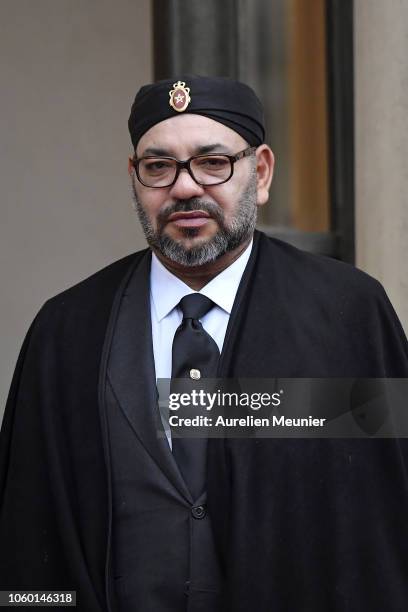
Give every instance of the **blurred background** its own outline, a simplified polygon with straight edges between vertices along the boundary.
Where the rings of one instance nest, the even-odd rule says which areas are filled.
[[[121,257],[146,245],[132,207],[126,157],[132,152],[126,126],[131,103],[141,84],[185,72],[236,77],[252,86],[265,105],[268,141],[276,156],[276,170],[269,205],[263,209],[259,228],[305,249],[355,264],[382,282],[406,330],[408,326],[408,208],[406,202],[408,187],[408,3],[397,0],[168,0],[86,0],[0,0],[0,74],[1,78],[0,153],[1,218],[0,231],[0,419],[23,336],[43,301]]]

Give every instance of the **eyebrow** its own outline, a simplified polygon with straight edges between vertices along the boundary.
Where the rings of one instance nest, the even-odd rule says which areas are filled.
[[[215,144],[204,145],[197,147],[196,152],[197,155],[210,153],[212,152],[227,153],[231,152],[230,151],[229,148],[219,143],[215,143]]]
[[[197,146],[194,150],[194,155],[203,155],[215,152],[222,153],[230,154],[230,149],[224,145],[220,143],[216,143],[212,144],[204,145]],[[143,152],[141,156],[142,157],[150,155],[164,157],[173,157],[172,151],[164,148],[152,147],[147,147]]]

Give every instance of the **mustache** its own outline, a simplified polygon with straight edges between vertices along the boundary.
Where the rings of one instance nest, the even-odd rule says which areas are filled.
[[[222,209],[217,204],[198,198],[190,198],[192,199],[178,200],[172,204],[169,205],[159,212],[157,219],[157,224],[159,231],[162,229],[167,222],[170,215],[177,212],[189,212],[197,210],[200,210],[207,213],[211,217],[222,227],[224,227],[224,215]]]

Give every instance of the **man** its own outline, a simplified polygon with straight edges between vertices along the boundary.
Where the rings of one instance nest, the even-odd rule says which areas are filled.
[[[150,248],[115,263],[46,303],[32,324],[20,354],[2,426],[0,468],[0,585],[3,590],[77,590],[77,608],[86,611],[250,611],[406,610],[408,602],[406,574],[407,528],[406,444],[400,440],[326,440],[180,439],[164,424],[167,437],[162,437],[156,378],[245,377],[407,377],[408,355],[406,338],[380,284],[346,264],[307,254],[255,231],[257,207],[266,203],[273,170],[273,154],[265,142],[261,104],[250,88],[229,79],[181,76],[141,88],[135,99],[128,124],[135,151],[129,162],[134,202]]]

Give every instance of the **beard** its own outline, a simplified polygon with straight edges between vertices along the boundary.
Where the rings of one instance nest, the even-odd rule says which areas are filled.
[[[155,230],[145,210],[136,193],[134,174],[132,180],[133,201],[144,233],[149,245],[160,252],[163,256],[178,264],[185,266],[199,266],[216,260],[226,253],[234,250],[251,237],[255,229],[257,217],[256,192],[256,168],[252,166],[250,178],[244,190],[239,199],[236,210],[230,222],[226,222],[224,213],[220,206],[203,198],[194,198],[183,200],[178,200],[161,211],[157,217],[157,230]],[[201,210],[207,213],[218,224],[218,229],[215,235],[210,238],[197,238],[194,245],[190,247],[185,246],[181,240],[173,239],[165,233],[165,227],[170,214],[177,212],[186,212],[195,210]],[[183,228],[182,233],[185,239],[192,239],[199,235],[199,228]]]

